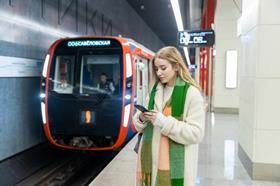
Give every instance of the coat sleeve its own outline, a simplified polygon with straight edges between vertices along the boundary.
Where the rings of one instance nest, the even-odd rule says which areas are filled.
[[[133,122],[137,131],[139,132],[143,132],[142,131],[146,126],[147,124],[145,122],[141,122],[139,119],[139,116],[141,112],[139,111],[137,111],[133,117]]]
[[[176,142],[182,144],[186,145],[191,144],[196,144],[202,141],[204,135],[205,119],[205,113],[204,102],[202,97],[198,89],[192,87],[191,92],[188,92],[187,99],[188,101],[189,99],[189,104],[188,106],[185,104],[186,115],[184,120],[180,121],[171,116],[166,117],[166,119],[161,130],[162,134],[167,136]]]
[[[142,131],[147,125],[147,123],[146,122],[142,122],[139,120],[139,116],[141,113],[141,112],[137,110],[138,111],[134,114],[133,118],[133,122],[135,127],[138,132],[142,132]],[[147,108],[148,104],[149,96],[147,96],[144,106]]]

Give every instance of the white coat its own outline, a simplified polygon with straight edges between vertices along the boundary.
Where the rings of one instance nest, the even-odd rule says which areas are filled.
[[[178,143],[185,145],[185,155],[184,178],[184,186],[195,186],[195,182],[197,173],[198,157],[198,145],[202,140],[204,135],[205,121],[205,115],[204,102],[200,92],[196,87],[190,86],[187,93],[184,109],[183,117],[183,121],[179,121],[171,116],[167,116],[166,123],[163,128],[155,126],[153,131],[152,148],[152,186],[155,186],[155,180],[158,167],[159,148],[161,135],[162,134],[168,137]],[[159,83],[156,90],[155,101],[154,109],[161,112],[163,111],[163,107],[166,103],[163,103],[163,85]],[[148,125],[139,121],[139,116],[140,112],[138,112],[133,116],[133,121],[137,130],[140,131]],[[148,107],[148,102],[149,98],[147,98],[146,105],[144,106]],[[139,148],[141,151],[141,143]],[[139,152],[138,155],[142,153]]]

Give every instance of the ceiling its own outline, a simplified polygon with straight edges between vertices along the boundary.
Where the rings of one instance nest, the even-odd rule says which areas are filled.
[[[130,5],[140,16],[154,32],[161,39],[165,45],[170,45],[177,46],[177,27],[170,0],[126,0]],[[207,0],[178,0],[180,7],[183,21],[184,29],[187,30],[191,30],[200,29],[200,25],[202,8],[202,3]]]

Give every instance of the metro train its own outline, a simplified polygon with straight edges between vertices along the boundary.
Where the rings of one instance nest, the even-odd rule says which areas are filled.
[[[96,151],[107,150],[116,150],[131,138],[136,132],[131,120],[134,113],[134,103],[143,104],[145,96],[148,92],[149,70],[149,63],[154,55],[152,51],[131,39],[119,37],[80,37],[78,38],[67,38],[58,40],[52,44],[48,51],[43,68],[41,82],[41,108],[44,131],[49,141],[54,145],[62,148],[71,149]]]

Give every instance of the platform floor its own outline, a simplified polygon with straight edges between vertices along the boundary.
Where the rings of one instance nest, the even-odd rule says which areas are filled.
[[[135,184],[136,161],[137,156],[133,149],[137,141],[137,139],[138,135],[136,135],[118,154],[91,183],[90,186],[134,186]]]
[[[198,174],[196,183],[196,186],[280,186],[280,182],[275,182],[251,180],[239,159],[237,149],[238,149],[237,134],[238,115],[224,114],[208,114],[204,139],[199,148],[199,157]],[[123,149],[110,163],[93,181],[89,186],[134,186],[135,181],[136,159],[136,155],[133,149],[137,139],[137,137],[133,138]]]

